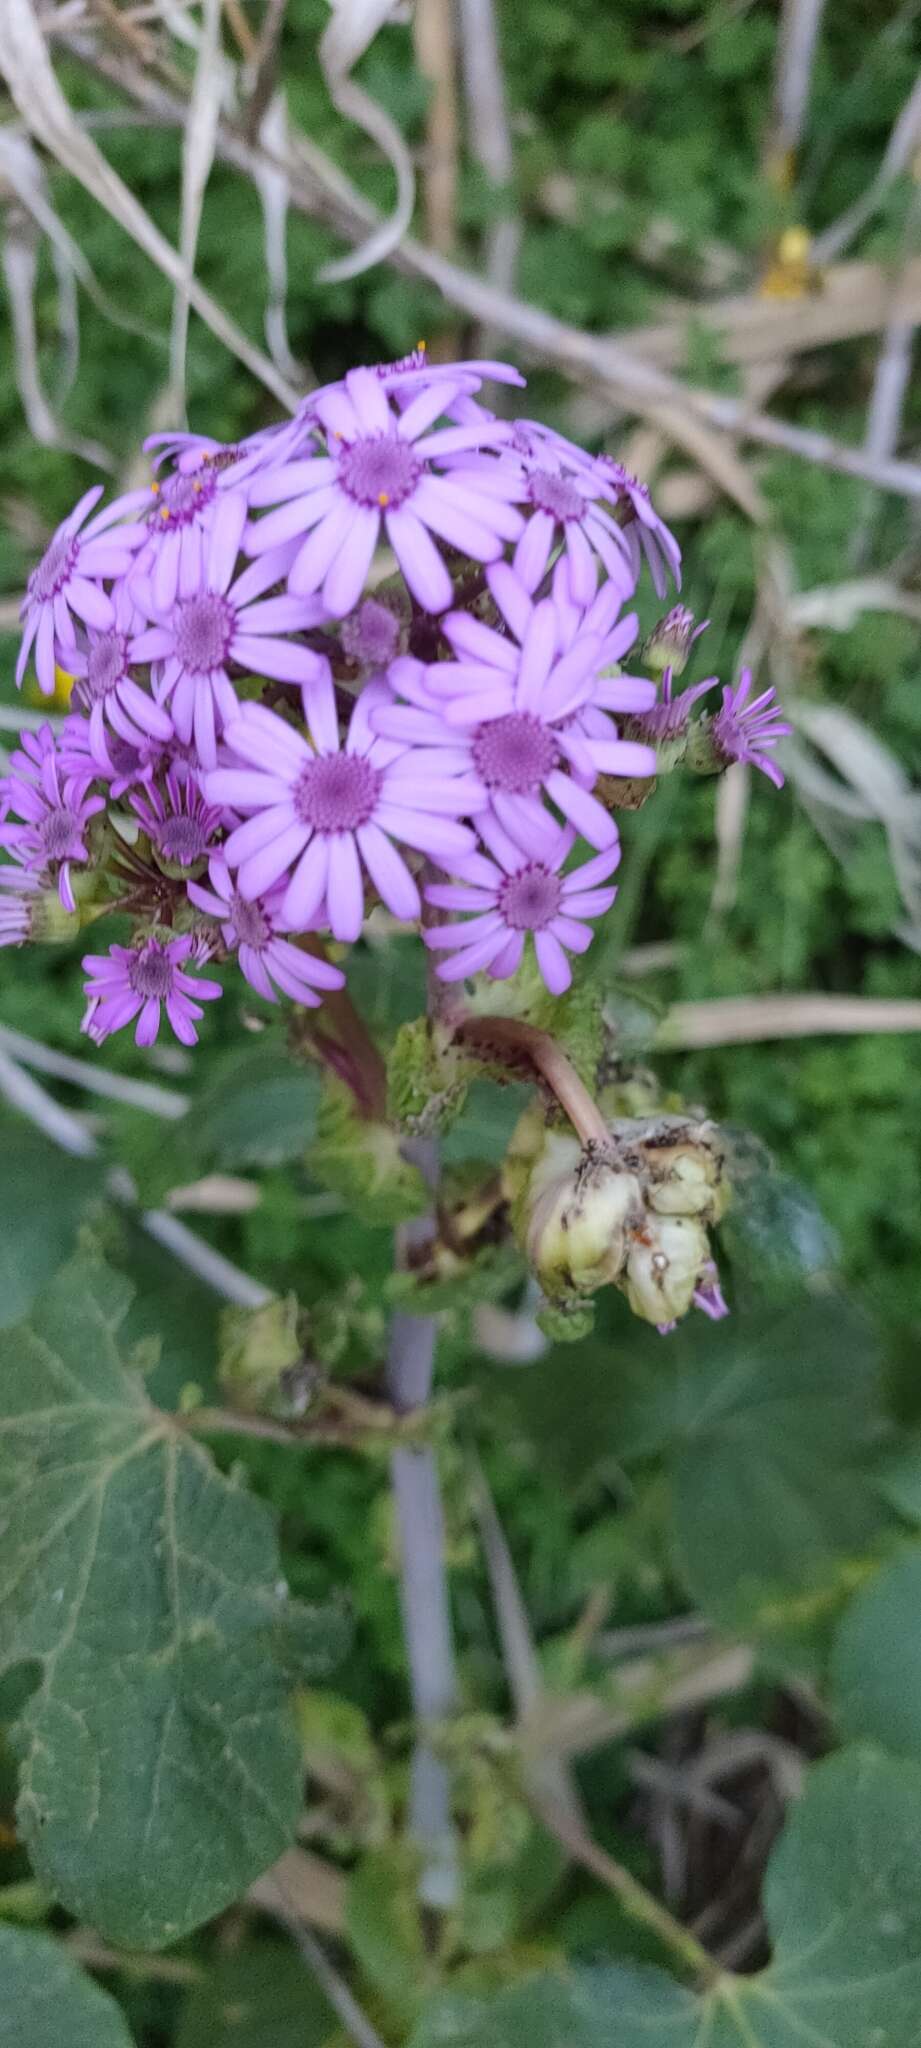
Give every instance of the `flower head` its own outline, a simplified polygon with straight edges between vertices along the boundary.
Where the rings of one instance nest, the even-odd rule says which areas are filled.
[[[585,952],[594,936],[586,921],[604,914],[613,904],[617,889],[604,886],[621,858],[618,843],[565,875],[562,870],[577,836],[572,830],[560,831],[542,859],[523,853],[491,816],[478,820],[480,832],[492,858],[479,854],[455,866],[458,882],[428,885],[425,899],[434,907],[471,913],[460,922],[428,928],[423,936],[431,949],[452,951],[452,959],[440,963],[436,971],[442,980],[458,980],[485,969],[497,980],[516,973],[530,934],[541,975],[551,992],[559,995],[570,985],[571,970],[566,954]]]
[[[90,819],[104,808],[103,798],[86,794],[86,786],[63,775],[54,734],[47,724],[36,733],[22,733],[19,747],[11,757],[10,772],[3,780],[6,820],[0,829],[0,843],[28,873],[37,879],[56,880],[62,906],[71,913],[75,907],[70,870],[73,862],[84,863],[90,858],[84,835]]]
[[[661,598],[665,595],[669,574],[679,589],[681,581],[681,550],[675,537],[653,507],[648,487],[630,474],[622,463],[603,455],[594,459],[605,485],[604,494],[618,508],[623,536],[631,555],[635,576],[639,575],[643,557],[647,561],[654,587]]]
[[[250,815],[229,836],[224,853],[230,868],[239,870],[238,888],[245,901],[261,897],[285,875],[291,875],[281,906],[286,929],[303,932],[323,914],[337,939],[354,940],[361,930],[364,901],[362,869],[394,916],[413,920],[421,911],[417,886],[394,841],[421,851],[444,865],[474,850],[471,832],[457,821],[483,800],[482,787],[463,774],[464,758],[432,748],[407,749],[376,736],[371,715],[391,694],[381,681],[367,684],[354,706],[343,746],[340,737],[335,693],[327,664],[303,692],[310,741],[267,708],[247,703],[224,735],[229,749],[242,765],[217,769],[203,779],[207,798]]]
[[[625,598],[636,583],[635,563],[629,542],[604,501],[610,497],[610,486],[592,459],[561,436],[530,421],[518,421],[515,430],[517,445],[526,451],[523,461],[524,503],[531,513],[514,553],[513,568],[527,589],[533,593],[545,576],[553,548],[560,541],[564,547],[572,599],[585,607],[596,592],[599,566]]]
[[[656,747],[662,747],[683,737],[687,730],[694,705],[709,691],[716,687],[719,678],[711,676],[679,692],[674,691],[674,671],[670,667],[665,669],[661,679],[661,691],[658,701],[634,720],[634,729]]]
[[[442,625],[458,659],[425,667],[407,658],[393,664],[389,680],[407,702],[405,707],[382,706],[375,714],[376,729],[407,744],[445,745],[446,739],[466,748],[469,768],[485,789],[485,803],[506,833],[528,852],[540,858],[559,829],[542,800],[546,798],[598,850],[616,843],[617,829],[610,815],[590,791],[600,773],[641,776],[654,774],[654,757],[647,747],[619,740],[616,725],[599,709],[590,728],[577,716],[595,699],[599,669],[609,649],[606,631],[611,619],[597,598],[586,614],[559,607],[555,597],[533,602],[512,570],[501,564],[491,575],[490,587],[510,630],[506,636],[465,612],[449,613]],[[646,701],[652,686],[644,683],[639,701]],[[635,701],[627,683],[627,702]]]
[[[322,997],[316,992],[342,988],[345,978],[342,971],[324,959],[302,950],[283,935],[280,920],[284,888],[278,888],[261,897],[247,902],[235,886],[225,859],[218,855],[209,862],[209,887],[190,881],[187,893],[196,907],[220,921],[223,941],[229,951],[236,951],[243,976],[262,998],[275,1002],[277,990],[304,1005],[318,1007]]]
[[[707,726],[706,738],[714,756],[714,766],[725,767],[734,762],[746,762],[759,769],[779,788],[784,785],[784,774],[768,752],[793,731],[792,727],[782,716],[774,688],[770,687],[754,700],[748,701],[752,683],[751,671],[744,669],[737,685],[723,687],[721,708]]]
[[[191,775],[181,776],[174,767],[167,771],[163,789],[154,786],[131,797],[131,804],[152,844],[163,861],[182,867],[191,867],[204,860],[212,848],[223,821],[222,811],[206,803],[195,778]]]
[[[439,614],[452,602],[452,581],[432,536],[478,561],[494,561],[523,528],[513,502],[521,491],[517,464],[503,464],[502,451],[511,429],[487,418],[472,425],[436,427],[455,395],[464,388],[463,379],[424,374],[421,385],[401,412],[386,385],[371,369],[350,371],[342,384],[311,395],[308,410],[326,437],[326,450],[256,477],[250,488],[251,504],[277,506],[251,532],[248,545],[256,555],[290,541],[297,541],[288,587],[299,596],[320,591],[327,616],[342,617],[357,606],[383,529],[413,596],[425,610]],[[492,456],[487,467],[466,458],[485,448]]]
[[[55,649],[69,652],[76,644],[75,618],[100,631],[114,624],[114,605],[103,584],[126,573],[145,536],[144,526],[125,522],[140,509],[144,494],[134,493],[120,498],[90,518],[102,494],[102,485],[87,490],[67,519],[57,529],[39,564],[30,576],[21,609],[24,629],[15,672],[17,686],[21,686],[33,644],[39,688],[49,697],[55,692]]]
[[[154,592],[138,584],[137,594],[153,623],[131,641],[130,660],[156,664],[155,694],[159,703],[169,702],[174,729],[184,743],[193,740],[202,766],[215,766],[217,733],[238,711],[237,698],[228,672],[229,664],[277,680],[302,683],[317,673],[321,657],[284,635],[315,624],[322,615],[316,602],[286,596],[266,597],[265,593],[282,578],[291,555],[288,549],[263,556],[233,580],[247,510],[244,496],[229,491],[220,498],[208,533],[207,554],[199,583],[179,596],[161,616]]]
[[[142,749],[151,741],[164,743],[172,739],[173,729],[169,716],[132,672],[130,651],[132,640],[144,623],[143,614],[137,611],[128,582],[122,582],[113,593],[113,624],[101,630],[90,629],[68,653],[69,668],[75,679],[71,700],[72,709],[88,717],[90,751],[103,768],[107,760],[106,729],[131,747]]]
[[[90,978],[85,985],[88,1003],[81,1027],[97,1044],[138,1018],[134,1039],[139,1046],[149,1046],[156,1040],[161,1022],[161,1006],[165,1006],[170,1027],[183,1045],[191,1046],[197,1042],[196,1024],[202,1015],[201,1002],[218,999],[223,992],[219,983],[190,975],[183,969],[194,949],[193,937],[187,935],[168,940],[153,936],[138,946],[113,945],[106,956],[85,955],[82,963]]]

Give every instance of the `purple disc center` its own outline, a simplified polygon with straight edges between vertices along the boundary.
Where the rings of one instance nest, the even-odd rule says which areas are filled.
[[[343,445],[339,460],[339,482],[347,494],[358,504],[382,508],[397,507],[410,497],[423,471],[423,466],[410,445],[396,435],[385,434],[377,436],[364,437]]]
[[[164,858],[178,865],[191,865],[204,856],[209,847],[209,835],[204,822],[199,817],[182,813],[166,817],[157,829],[156,838],[158,849]]]
[[[222,668],[228,656],[235,623],[234,608],[224,596],[214,592],[205,592],[181,602],[177,608],[174,625],[176,654],[185,669],[192,674],[207,674]]]
[[[146,1000],[152,998],[163,1001],[172,991],[174,971],[173,965],[164,949],[155,941],[150,941],[135,956],[128,969],[128,978],[133,991]]]
[[[557,745],[552,731],[532,714],[515,712],[483,723],[476,729],[472,750],[475,768],[488,788],[515,794],[536,792],[555,767],[558,757]]]
[[[303,768],[294,792],[295,809],[301,821],[319,833],[329,833],[354,831],[370,819],[376,806],[382,777],[364,758],[346,753],[318,757]]]
[[[104,699],[125,677],[127,670],[127,639],[121,632],[114,630],[96,636],[88,654],[86,675],[79,686],[81,699],[88,704]]]
[[[59,536],[53,540],[42,559],[27,581],[29,595],[41,602],[49,601],[62,589],[76,564],[80,542],[67,536]]]
[[[257,902],[247,902],[234,892],[229,907],[229,917],[235,928],[238,945],[251,947],[255,950],[262,950],[271,938],[271,925]]]
[[[561,901],[561,885],[558,875],[537,862],[504,880],[499,893],[499,908],[507,926],[518,931],[538,931],[544,929],[559,912]]]
[[[203,468],[191,475],[176,471],[165,479],[159,487],[151,514],[152,519],[164,528],[178,528],[187,526],[199,517],[214,497],[217,487],[213,468]]]
[[[39,829],[45,857],[50,860],[59,860],[76,853],[80,846],[81,820],[70,808],[62,806],[49,812]]]
[[[528,488],[531,501],[536,508],[548,512],[562,522],[582,518],[586,510],[586,500],[575,484],[563,477],[539,469],[531,473],[528,479]]]

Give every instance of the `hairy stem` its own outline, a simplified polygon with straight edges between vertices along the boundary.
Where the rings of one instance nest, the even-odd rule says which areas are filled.
[[[608,1144],[610,1135],[601,1111],[566,1054],[550,1034],[517,1019],[501,1017],[470,1017],[462,1020],[455,1029],[455,1037],[487,1059],[496,1060],[514,1069],[536,1070],[570,1120],[583,1144]]]
[[[423,1860],[418,1888],[424,1906],[446,1912],[456,1903],[459,1883],[458,1858],[451,1811],[451,1785],[447,1766],[435,1753],[425,1730],[456,1710],[458,1695],[445,1563],[445,1536],[436,1457],[431,1447],[398,1447],[391,1454],[391,1474],[396,1505],[400,1554],[401,1602],[414,1714],[419,1727],[411,1768],[409,1830]],[[396,1312],[391,1323],[387,1363],[387,1383],[393,1409],[404,1416],[423,1406],[430,1395],[436,1347],[437,1319]],[[405,1224],[397,1234],[397,1262],[404,1265],[434,1231],[434,1218],[430,1215]],[[433,1139],[408,1140],[404,1149],[434,1189],[437,1177],[437,1154]]]

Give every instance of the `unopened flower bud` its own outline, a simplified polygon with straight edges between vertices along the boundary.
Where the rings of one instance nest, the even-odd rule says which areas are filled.
[[[658,1326],[667,1325],[683,1317],[691,1307],[699,1277],[710,1262],[706,1231],[696,1218],[648,1214],[644,1228],[634,1239],[627,1258],[625,1291],[631,1311],[640,1318]]]
[[[588,1294],[620,1277],[625,1263],[629,1233],[641,1226],[643,1215],[642,1191],[636,1176],[619,1168],[602,1154],[584,1152],[574,1170],[562,1173],[544,1187],[530,1209],[526,1237],[527,1257],[547,1296],[552,1299],[571,1294]]]
[[[694,614],[685,606],[677,605],[658,621],[643,644],[642,653],[648,666],[656,673],[661,675],[669,668],[675,676],[680,676],[686,668],[692,644],[706,628],[708,620],[695,627]]]
[[[685,1120],[663,1118],[642,1147],[651,1177],[646,1199],[651,1209],[663,1216],[696,1216],[710,1224],[717,1223],[725,1212],[730,1191],[724,1173],[724,1150],[714,1126],[708,1123],[689,1123]]]
[[[300,1361],[302,1349],[298,1334],[298,1305],[295,1295],[276,1297],[257,1309],[227,1308],[221,1319],[221,1348],[219,1378],[223,1389],[235,1407],[248,1412],[263,1410],[272,1405],[279,1392],[283,1374],[291,1371]]]

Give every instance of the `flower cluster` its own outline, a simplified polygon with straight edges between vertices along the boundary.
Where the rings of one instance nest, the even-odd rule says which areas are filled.
[[[781,781],[772,750],[786,730],[770,691],[749,701],[749,678],[723,692],[719,710],[690,716],[715,679],[674,694],[694,626],[679,606],[641,659],[631,599],[645,565],[659,594],[680,575],[680,550],[640,484],[609,458],[592,456],[539,423],[497,417],[481,400],[484,381],[523,382],[505,364],[430,365],[419,350],[400,363],[357,369],[308,397],[293,420],[229,448],[190,433],[152,438],[153,483],[100,509],[92,489],[58,530],[27,584],[17,682],[33,659],[40,690],[52,694],[57,667],[74,678],[64,729],[25,734],[0,784],[0,946],[47,932],[49,902],[83,925],[112,909],[132,918],[130,941],[88,958],[86,1029],[95,1041],[132,1023],[139,1045],[155,1039],[163,1011],[180,1042],[194,1044],[202,1005],[222,991],[200,968],[232,957],[258,996],[314,1005],[344,980],[323,944],[354,942],[374,905],[421,930],[441,980],[514,976],[530,944],[547,988],[559,994],[615,897],[618,793],[652,781],[667,744],[707,771],[748,760]]]

